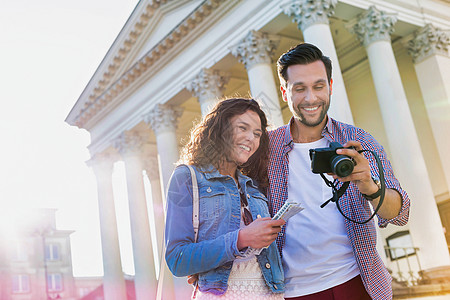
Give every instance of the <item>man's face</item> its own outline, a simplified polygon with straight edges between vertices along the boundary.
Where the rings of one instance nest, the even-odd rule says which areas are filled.
[[[324,63],[320,60],[315,62],[304,65],[299,64],[289,66],[287,70],[288,79],[285,87],[281,86],[281,90],[284,102],[286,101],[294,117],[303,124],[309,127],[313,127],[321,125],[325,121],[325,117],[329,108],[331,91],[331,84],[328,83],[326,71]]]

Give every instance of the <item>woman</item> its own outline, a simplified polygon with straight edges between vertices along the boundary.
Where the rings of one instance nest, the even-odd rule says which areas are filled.
[[[284,285],[281,261],[274,241],[285,222],[281,220],[273,221],[269,216],[266,197],[258,189],[256,182],[262,187],[267,186],[268,137],[266,129],[267,121],[264,113],[255,100],[234,98],[219,102],[192,132],[189,143],[183,149],[181,162],[193,166],[197,177],[200,199],[198,240],[195,242],[192,220],[192,182],[190,173],[187,167],[182,165],[176,168],[169,184],[167,199],[168,206],[166,224],[166,260],[169,268],[175,276],[184,276],[198,274],[196,299],[214,299],[218,297],[225,299],[240,299],[245,296],[250,299],[283,299]],[[247,254],[246,249],[257,249],[264,248],[259,255]]]

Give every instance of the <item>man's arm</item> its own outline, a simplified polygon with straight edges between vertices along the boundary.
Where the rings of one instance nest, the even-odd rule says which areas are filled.
[[[395,218],[399,214],[402,204],[402,198],[398,191],[394,189],[385,189],[385,195],[382,206],[380,208],[377,214],[381,217],[385,219],[391,219]],[[381,197],[380,196],[368,202],[373,206],[374,210],[378,205]],[[378,186],[374,183],[372,179],[371,180],[375,188],[370,192],[366,193],[362,192],[363,194],[370,195],[378,191]]]

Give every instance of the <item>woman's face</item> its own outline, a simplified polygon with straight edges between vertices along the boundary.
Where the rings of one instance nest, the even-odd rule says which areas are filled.
[[[234,116],[230,119],[231,127],[233,131],[232,139],[232,143],[228,160],[234,162],[238,165],[241,165],[247,162],[250,157],[256,152],[260,144],[260,139],[262,135],[261,123],[259,115],[255,112],[251,110],[247,110],[244,114]]]

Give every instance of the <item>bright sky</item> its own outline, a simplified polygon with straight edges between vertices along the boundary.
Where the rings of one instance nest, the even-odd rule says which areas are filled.
[[[96,184],[93,171],[84,164],[89,158],[87,147],[89,143],[89,134],[84,130],[69,126],[64,120],[139,0],[79,0],[75,1],[59,0],[0,0],[0,96],[0,135],[2,139],[0,150],[0,219],[12,212],[32,207],[46,207],[57,208],[57,229],[75,230],[71,237],[74,276],[98,276],[103,274],[101,253]],[[114,172],[117,211],[122,213],[118,215],[124,272],[134,274],[132,263],[125,181],[122,172]]]

